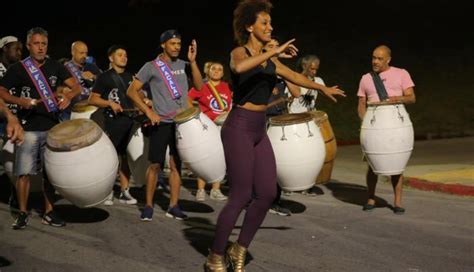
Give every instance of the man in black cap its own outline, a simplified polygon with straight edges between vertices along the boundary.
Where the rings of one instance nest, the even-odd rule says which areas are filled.
[[[180,161],[177,151],[175,137],[176,126],[173,119],[182,110],[187,107],[187,99],[189,87],[188,82],[189,78],[186,72],[187,68],[191,69],[193,82],[196,89],[200,89],[202,84],[202,76],[196,63],[197,49],[197,44],[194,39],[189,47],[187,56],[189,63],[178,58],[181,48],[181,35],[175,30],[167,30],[161,34],[160,41],[163,52],[155,59],[146,63],[140,70],[129,87],[127,93],[135,104],[150,120],[152,125],[150,134],[149,155],[150,166],[147,171],[146,204],[141,216],[141,221],[151,221],[153,214],[153,200],[158,174],[163,168],[166,152],[168,145],[170,150],[170,201],[166,216],[179,220],[188,218],[180,209],[178,202],[181,181],[180,172]],[[152,108],[148,107],[138,95],[144,84],[148,84],[152,98]]]

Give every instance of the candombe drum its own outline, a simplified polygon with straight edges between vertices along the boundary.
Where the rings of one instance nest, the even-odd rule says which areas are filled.
[[[77,119],[82,118],[87,119],[91,119],[91,115],[98,109],[97,107],[89,104],[87,100],[83,100],[74,104],[72,108],[71,117],[71,119]]]
[[[78,207],[90,207],[98,204],[105,200],[112,190],[113,185],[116,178],[119,164],[117,154],[113,145],[109,138],[94,121],[86,119],[77,119],[75,120],[66,121],[55,126],[48,132],[47,141],[47,147],[44,154],[46,171],[51,183],[62,196]]]
[[[229,112],[224,112],[218,116],[214,119],[214,123],[217,125],[219,130],[221,129],[224,123],[228,116]]]
[[[360,135],[361,147],[363,152],[375,174],[384,175],[394,175],[401,174],[404,170],[413,149],[414,139],[414,133],[412,124],[408,114],[403,104],[399,103],[385,102],[368,104],[367,110],[362,123]]]
[[[300,113],[296,114],[286,114],[270,118],[270,124],[267,133],[274,151],[276,162],[278,182],[281,188],[286,191],[299,191],[308,189],[312,187],[323,165],[325,156],[325,145],[320,130],[316,125],[311,114],[307,113]]]
[[[326,154],[323,166],[321,170],[316,179],[316,184],[323,184],[329,182],[331,178],[333,168],[337,150],[337,145],[335,137],[330,123],[328,117],[327,113],[323,111],[310,111],[309,113],[312,115],[316,124],[320,129],[321,134],[323,139],[325,143],[325,148]]]
[[[134,132],[131,138],[127,147],[127,160],[130,170],[132,177],[130,181],[130,187],[140,187],[146,184],[146,172],[149,165],[148,157],[149,149],[149,138],[143,136],[142,130],[140,126],[136,125],[134,128]]]
[[[147,184],[147,180],[146,173],[150,163],[148,159],[149,149],[149,138],[144,136],[140,127],[136,127],[127,147],[127,160],[131,174],[130,182],[128,187],[142,187]],[[161,170],[162,171],[166,171],[167,168],[169,168],[169,148],[167,148],[165,160],[165,164]]]
[[[14,175],[13,171],[15,160],[15,151],[14,144],[7,140],[3,148],[0,152],[0,159],[3,166],[5,172],[12,183],[16,186],[17,176]],[[42,186],[43,182],[42,179],[42,175],[41,166],[38,166],[37,173],[36,175],[30,175],[30,192],[43,192]]]
[[[223,180],[226,173],[226,169],[224,153],[222,142],[220,136],[220,132],[216,125],[204,114],[196,107],[192,107],[176,115],[174,119],[177,125],[176,131],[177,149],[183,163],[187,164],[193,173],[209,183],[219,182]]]
[[[70,119],[78,119],[82,118],[86,119],[90,119],[94,121],[98,124],[100,128],[104,129],[104,122],[105,122],[104,118],[103,109],[97,107],[89,104],[87,100],[83,100],[74,104],[72,108],[71,117]]]

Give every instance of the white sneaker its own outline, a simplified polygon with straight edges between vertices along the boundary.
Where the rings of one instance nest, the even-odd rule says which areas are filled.
[[[114,192],[112,191],[107,197],[105,201],[102,203],[107,206],[111,206],[115,203],[113,201],[114,199]]]
[[[137,203],[137,200],[129,193],[129,189],[128,187],[125,191],[121,191],[119,198],[119,202],[125,204],[133,205]]]
[[[206,197],[206,193],[204,189],[198,189],[196,193],[196,201],[200,201],[201,202],[205,201]]]
[[[222,201],[227,200],[227,196],[223,195],[220,189],[211,189],[210,196],[211,199],[216,200]]]

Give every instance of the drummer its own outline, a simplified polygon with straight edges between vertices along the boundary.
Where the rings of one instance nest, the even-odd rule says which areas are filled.
[[[35,175],[39,172],[38,166],[42,166],[48,131],[60,121],[58,117],[59,113],[69,105],[71,99],[80,93],[80,87],[67,70],[58,62],[47,57],[48,47],[48,33],[44,28],[36,27],[28,30],[26,44],[29,54],[27,58],[10,66],[5,75],[0,82],[0,96],[5,102],[21,106],[18,115],[24,130],[25,140],[22,145],[16,145],[16,156],[14,166],[14,175],[18,176],[17,183],[17,194],[20,213],[12,226],[13,229],[24,229],[28,223],[28,215],[27,211],[30,183],[30,176]],[[54,188],[49,181],[44,166],[41,170],[43,177],[43,190],[45,198],[45,208],[42,223],[56,227],[65,226],[65,221],[53,210],[54,196]],[[56,91],[60,83],[68,86],[73,91],[60,96]],[[22,90],[11,95],[8,90],[13,88]]]
[[[287,91],[291,101],[288,106],[289,113],[298,113],[316,110],[316,100],[318,96],[318,91],[301,87],[301,96],[296,97]],[[320,66],[320,59],[315,55],[307,55],[299,59],[298,66],[301,71],[300,73],[312,81],[324,86],[326,85],[321,77],[316,76]]]
[[[269,99],[267,107],[266,114],[267,121],[272,117],[287,113],[288,113],[287,106],[286,104],[288,100],[286,96],[285,90],[290,93],[292,97],[298,98],[301,94],[301,87],[298,86],[286,80],[284,80],[280,77],[277,77],[277,82],[275,86]],[[270,50],[280,46],[280,39],[276,36],[272,36],[271,40],[265,44],[264,49],[266,50]]]
[[[86,62],[88,55],[88,48],[85,42],[81,41],[74,41],[71,46],[71,55],[72,57],[70,61],[66,61],[64,64],[67,69],[81,85],[82,89],[81,94],[74,99],[71,103],[69,107],[62,114],[62,120],[69,120],[71,116],[72,106],[79,101],[83,100],[87,100],[90,94],[92,86],[97,78],[102,72],[100,68],[96,64],[92,63]],[[67,87],[65,90],[63,91],[68,91]]]
[[[215,121],[218,116],[225,117],[230,110],[232,105],[232,92],[228,83],[222,80],[224,73],[224,69],[222,64],[218,62],[211,62],[207,74],[205,70],[205,73],[207,80],[200,90],[193,88],[189,91],[188,98],[189,106],[192,107],[192,102],[197,100],[200,110],[212,120]],[[213,182],[210,194],[211,199],[223,201],[228,199],[220,190],[220,182]],[[205,201],[206,196],[205,187],[205,181],[198,177],[197,184],[198,189],[196,193],[196,201]]]
[[[98,77],[93,87],[89,99],[89,103],[100,108],[104,108],[105,122],[105,130],[112,142],[118,154],[120,163],[119,170],[119,175],[121,191],[118,202],[132,205],[138,202],[129,192],[129,184],[130,172],[126,156],[126,149],[133,132],[133,127],[134,123],[130,113],[133,113],[133,104],[125,93],[133,78],[132,74],[125,70],[128,60],[126,48],[120,45],[113,45],[108,50],[108,56],[111,68]],[[113,201],[114,195],[112,191],[104,203],[106,205],[113,205]]]
[[[183,213],[178,203],[181,181],[180,161],[177,151],[175,137],[176,125],[173,119],[179,112],[188,107],[187,97],[189,88],[187,71],[191,70],[193,83],[197,89],[201,89],[202,77],[196,62],[197,50],[197,44],[194,39],[189,46],[187,55],[189,62],[179,59],[179,54],[181,50],[181,35],[175,30],[170,29],[162,33],[160,37],[160,42],[163,52],[155,59],[144,64],[128,89],[128,95],[139,109],[150,119],[151,128],[150,134],[149,157],[150,165],[147,170],[146,203],[141,215],[141,221],[151,221],[153,214],[153,199],[156,187],[158,173],[163,169],[167,147],[170,149],[170,173],[169,177],[170,191],[170,203],[165,216],[179,220],[187,219],[187,215]],[[139,90],[148,82],[152,95],[153,108],[149,108],[139,96]]]
[[[391,52],[390,48],[384,45],[380,45],[373,50],[372,57],[372,72],[363,75],[360,81],[358,93],[359,100],[358,105],[358,115],[362,121],[366,112],[368,103],[376,103],[382,101],[396,102],[406,104],[413,104],[416,100],[414,90],[414,84],[409,74],[406,70],[390,66],[391,56]],[[368,196],[367,202],[363,207],[363,211],[371,211],[376,207],[375,198],[375,191],[378,178],[369,165],[366,177]],[[393,212],[396,214],[402,214],[406,211],[401,205],[401,198],[403,182],[403,175],[394,175],[390,177],[394,192],[394,199]]]
[[[267,121],[267,125],[270,118],[276,116],[281,115],[287,113],[286,102],[287,102],[286,95],[284,92],[287,87],[293,97],[300,97],[300,87],[288,81],[284,80],[280,77],[277,77],[277,82],[274,87],[267,105],[266,115]],[[277,194],[275,199],[272,204],[271,208],[269,210],[270,213],[275,214],[282,216],[291,216],[291,210],[283,206],[281,201],[281,197],[282,189],[277,182]],[[272,36],[271,40],[265,44],[264,49],[267,50],[271,50],[277,48],[280,44],[280,39],[276,36]]]
[[[312,111],[316,110],[316,100],[318,96],[318,91],[302,87],[300,89],[300,96],[296,97],[290,93],[288,88],[285,90],[288,94],[290,102],[288,104],[288,113],[300,113],[305,112]],[[320,66],[320,60],[318,56],[314,55],[306,55],[298,60],[298,67],[300,70],[302,75],[306,77],[312,81],[324,86],[326,85],[321,77],[316,76]],[[317,195],[318,189],[314,186],[307,190],[300,192],[305,195],[313,196]]]

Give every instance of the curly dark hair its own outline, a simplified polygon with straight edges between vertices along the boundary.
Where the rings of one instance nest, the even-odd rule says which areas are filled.
[[[234,38],[236,42],[240,45],[244,45],[248,40],[249,34],[246,28],[252,25],[256,22],[257,16],[260,12],[265,12],[269,14],[273,6],[269,0],[241,0],[234,11],[233,27],[234,33]]]

